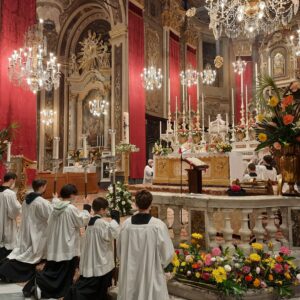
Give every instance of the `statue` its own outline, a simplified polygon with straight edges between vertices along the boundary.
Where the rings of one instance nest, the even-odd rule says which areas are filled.
[[[209,123],[209,137],[210,143],[214,143],[223,141],[224,142],[225,142],[227,137],[228,131],[228,124],[223,120],[222,119],[221,114],[217,114],[217,117],[215,121]]]
[[[69,71],[70,73],[68,74],[72,75],[74,73],[78,73],[78,67],[76,55],[73,53],[72,53],[70,58],[69,67]]]

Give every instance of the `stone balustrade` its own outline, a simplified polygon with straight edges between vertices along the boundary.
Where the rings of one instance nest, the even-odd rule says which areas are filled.
[[[271,241],[275,251],[282,245],[288,246],[295,250],[300,249],[300,198],[294,197],[272,196],[252,196],[236,197],[208,195],[180,194],[176,194],[157,192],[153,192],[153,206],[158,208],[158,217],[166,223],[169,228],[173,230],[173,239],[175,247],[183,240],[182,228],[187,230],[186,238],[189,239],[192,232],[199,232],[205,235],[205,247],[208,249],[217,246],[228,247],[229,250],[234,248],[234,244],[238,244],[246,253],[250,253],[250,243],[255,240],[266,245]],[[170,218],[166,218],[170,208],[174,214],[174,220],[172,224],[169,224]]]

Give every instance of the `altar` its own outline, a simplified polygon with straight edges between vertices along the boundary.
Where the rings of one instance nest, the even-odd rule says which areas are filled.
[[[189,157],[194,157],[198,158],[206,164],[208,165],[208,169],[204,172],[202,181],[204,186],[229,186],[232,180],[238,179],[242,179],[244,170],[243,166],[242,155],[236,152],[232,152],[230,153],[191,153],[182,155],[182,159]],[[181,157],[178,153],[177,155],[161,156],[154,156],[154,169],[153,184],[168,185],[181,185],[181,179],[183,185],[187,185],[187,171],[190,167],[188,163],[184,161],[181,161]]]

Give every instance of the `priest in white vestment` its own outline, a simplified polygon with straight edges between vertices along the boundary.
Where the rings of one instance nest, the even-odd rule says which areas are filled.
[[[118,254],[120,261],[119,283],[118,294],[118,300],[165,300],[169,299],[164,270],[172,260],[174,253],[174,249],[166,224],[160,220],[151,216],[150,212],[152,200],[152,195],[149,191],[143,190],[136,193],[136,205],[138,209],[138,213],[125,221],[122,227],[117,244]]]
[[[36,264],[40,262],[45,256],[46,232],[48,219],[52,209],[51,203],[43,198],[42,194],[46,191],[47,181],[42,179],[37,179],[32,182],[33,192],[29,193],[25,198],[25,200],[22,205],[22,219],[17,239],[17,244],[16,246],[8,257],[8,260],[1,264],[0,269],[0,276],[1,280],[11,282],[24,282],[30,279],[34,276]]]
[[[45,237],[47,240],[47,245],[46,249],[47,253],[45,267],[41,272],[37,272],[35,278],[29,281],[23,290],[25,296],[29,296],[28,291],[33,291],[39,298],[63,298],[73,282],[73,278],[75,271],[78,266],[78,259],[80,255],[80,229],[84,227],[88,224],[90,217],[89,212],[85,210],[81,211],[72,204],[77,194],[77,188],[72,184],[68,184],[63,186],[60,192],[63,201],[55,201],[52,212],[49,218],[47,233]]]
[[[12,189],[14,188],[17,177],[15,173],[9,172],[4,175],[3,183],[0,187],[0,261],[1,261],[8,256],[16,245],[17,233],[17,224],[16,219],[21,212],[21,205],[17,199],[16,194]]]
[[[151,159],[149,159],[147,164],[144,170],[144,175],[143,184],[147,185],[148,184],[152,184],[153,178],[153,160]]]
[[[70,289],[64,299],[65,300],[81,300],[85,299],[102,300],[108,300],[107,292],[108,288],[111,284],[113,272],[115,265],[114,257],[113,240],[116,239],[119,233],[119,212],[113,210],[111,213],[112,221],[105,220],[105,216],[107,215],[107,209],[109,204],[107,200],[99,197],[93,200],[92,207],[94,213],[93,217],[90,220],[86,230],[80,261],[80,278]]]

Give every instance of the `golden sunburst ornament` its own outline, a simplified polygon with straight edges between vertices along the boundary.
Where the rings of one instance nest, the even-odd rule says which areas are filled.
[[[222,67],[223,65],[224,60],[223,57],[218,55],[218,56],[215,57],[214,62],[216,68],[218,69]]]

